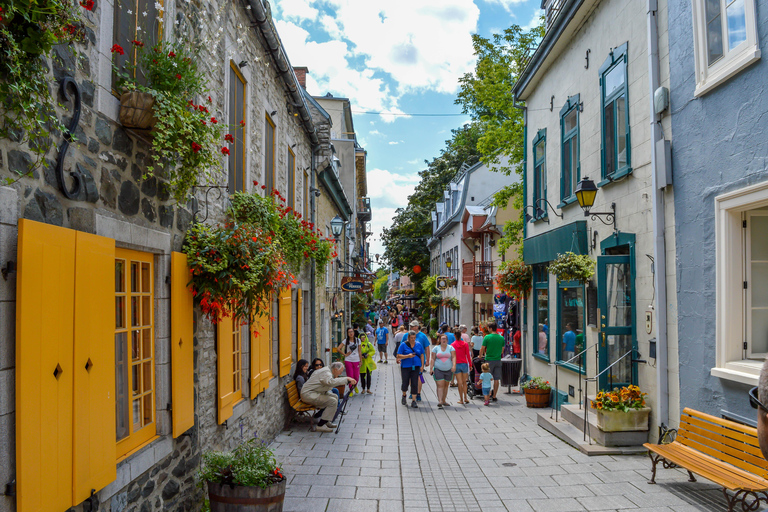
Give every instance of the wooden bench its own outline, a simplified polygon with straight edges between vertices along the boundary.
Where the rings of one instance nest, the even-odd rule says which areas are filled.
[[[299,416],[309,418],[311,426],[314,426],[312,422],[312,417],[309,413],[318,410],[316,406],[301,401],[295,379],[285,385],[289,400],[289,404],[296,414],[296,418]]]
[[[728,504],[728,511],[732,512],[735,505],[740,503],[743,510],[757,510],[761,500],[768,503],[768,463],[763,457],[759,447],[756,428],[722,419],[694,410],[686,408],[681,415],[680,426],[675,440],[668,444],[656,444],[646,443],[652,463],[652,477],[649,483],[655,484],[657,465],[660,461],[665,468],[681,467],[688,471],[689,481],[696,482],[694,474],[721,485]],[[733,491],[732,495],[726,491]]]

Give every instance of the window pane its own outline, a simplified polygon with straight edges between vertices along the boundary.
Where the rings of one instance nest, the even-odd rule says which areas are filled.
[[[147,392],[152,390],[151,360],[143,363],[143,375],[142,388],[142,392]]]
[[[708,64],[711,65],[723,56],[723,49],[721,16],[719,15],[707,24],[707,36],[708,58]]]
[[[115,324],[116,328],[125,328],[125,297],[119,296],[115,298]]]
[[[152,339],[151,332],[151,328],[142,330],[142,354],[141,358],[144,359],[150,358],[152,355],[152,349],[151,345]]]
[[[708,22],[712,21],[715,17],[719,16],[721,11],[721,7],[720,0],[706,0],[705,10],[706,20]]]
[[[139,264],[136,262],[131,262],[131,292],[138,292],[140,291],[138,287],[139,285]]]
[[[571,188],[570,193],[572,196],[575,192],[575,187],[579,180],[578,173],[578,138],[575,137],[571,139],[570,148],[571,154],[570,158],[571,162]]]
[[[549,326],[548,323],[548,290],[544,289],[536,290],[537,304],[538,343],[538,354],[547,355]]]
[[[148,295],[141,298],[142,302],[142,325],[147,326],[151,325],[151,299]]]
[[[628,264],[624,263],[606,264],[606,290],[608,325],[615,327],[628,327],[632,325],[631,288],[631,276]]]
[[[563,147],[563,198],[566,198],[572,195],[572,180],[571,182],[572,174],[571,169],[572,165],[571,154],[571,146],[573,143],[573,139],[569,139],[564,142]]]
[[[607,98],[612,94],[624,86],[625,78],[625,64],[623,59],[618,63],[609,71],[604,75],[605,89],[605,97]]]
[[[131,334],[132,336],[132,361],[136,361],[141,359],[141,342],[140,331],[134,329]]]
[[[615,139],[614,116],[614,104],[613,102],[605,106],[604,111],[604,121],[605,125],[604,142],[605,175],[611,175],[615,170]]]
[[[565,116],[564,121],[564,132],[567,133],[576,128],[576,123],[577,113],[575,109],[573,109]]]
[[[768,352],[768,309],[765,308],[761,309],[752,309],[751,314],[751,352],[754,354],[762,354]]]
[[[751,290],[751,297],[752,307],[768,307],[768,262],[753,262],[751,264],[751,281],[748,286]]]
[[[143,424],[142,426],[152,423],[152,395],[151,393],[143,397],[144,409]]]
[[[131,326],[135,327],[140,325],[139,314],[140,313],[139,306],[139,297],[131,297]]]
[[[731,51],[740,44],[746,41],[746,18],[744,0],[734,0],[726,9],[728,27],[728,47]]]
[[[138,364],[132,366],[132,392],[134,396],[140,394],[141,386],[141,382],[140,365]],[[134,422],[136,421],[134,416]]]
[[[125,274],[124,276],[125,268],[125,262],[122,260],[117,260],[115,263],[115,292],[120,293],[125,292]]]
[[[150,293],[150,267],[148,263],[142,263],[141,267],[142,277],[142,287],[141,291],[144,293]]]
[[[123,332],[115,335],[116,384],[116,439],[120,440],[124,438],[129,434],[128,425],[129,418],[128,403],[128,374],[127,351],[127,333]]]
[[[141,398],[133,400],[133,419],[134,431],[141,427]]]
[[[543,159],[545,154],[545,145],[544,143],[540,143],[536,145],[535,150],[535,161],[537,162]]]
[[[616,121],[617,141],[617,170],[627,166],[628,162],[627,153],[627,140],[626,97],[622,96],[616,99],[615,105],[617,117]]]
[[[288,190],[287,192],[288,204],[291,208],[295,208],[295,158],[293,153],[289,149],[288,154],[288,185],[287,183]]]
[[[627,356],[614,366],[607,372],[608,388],[627,385],[631,383],[631,356]],[[616,361],[627,352],[632,349],[632,337],[629,335],[607,335],[606,338],[607,345],[608,361]]]
[[[560,360],[567,361],[583,348],[576,347],[580,341],[583,345],[583,313],[584,309],[583,290],[580,286],[575,288],[560,288],[561,309],[560,326],[559,332],[563,333],[561,341],[560,354]],[[573,362],[578,365],[578,360]]]
[[[751,259],[754,260],[768,261],[768,216],[752,216],[749,218],[750,226]]]

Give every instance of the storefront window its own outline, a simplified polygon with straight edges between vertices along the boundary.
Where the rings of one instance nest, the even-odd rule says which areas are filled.
[[[534,278],[535,308],[534,312],[536,328],[533,340],[534,342],[534,355],[549,360],[549,298],[548,291],[549,281],[549,276],[545,265],[536,265],[533,270]]]
[[[561,283],[558,288],[559,313],[558,318],[558,361],[568,362],[584,349],[584,287],[577,283]],[[583,368],[584,363],[583,358],[570,361],[572,365]]]

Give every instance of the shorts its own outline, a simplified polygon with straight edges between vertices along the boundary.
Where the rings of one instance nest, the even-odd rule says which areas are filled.
[[[482,389],[482,394],[485,396],[487,396],[491,394],[491,389],[489,386],[488,388],[484,387]]]
[[[386,350],[387,344],[385,343],[383,344],[377,344],[379,353],[380,352],[386,352]]]
[[[435,368],[433,374],[435,381],[439,381],[442,380],[450,382],[452,379],[452,373],[449,369],[449,371],[438,370],[440,369]]]
[[[490,369],[489,371],[492,375],[494,380],[500,381],[502,376],[502,364],[500,360],[495,361],[486,361],[489,365]]]
[[[460,364],[456,364],[456,369],[455,373],[458,374],[467,374],[469,369],[469,365],[466,363],[458,363]]]

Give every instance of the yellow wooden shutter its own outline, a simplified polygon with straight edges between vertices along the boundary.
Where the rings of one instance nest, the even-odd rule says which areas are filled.
[[[193,296],[187,285],[189,281],[189,272],[186,255],[178,252],[173,252],[171,256],[171,363],[172,385],[172,423],[173,437],[177,438],[194,425],[194,350],[193,333],[194,315]]]
[[[303,341],[302,338],[303,312],[303,294],[300,288],[297,291],[297,361],[302,358]]]
[[[217,365],[218,397],[217,418],[218,424],[223,424],[233,413],[234,392],[233,383],[233,362],[232,358],[233,348],[232,342],[233,324],[233,320],[230,316],[221,319],[217,326]]]
[[[77,505],[89,497],[93,489],[100,490],[116,479],[115,447],[116,425],[115,386],[115,347],[114,343],[115,315],[115,243],[112,239],[81,232],[76,232],[74,315],[74,395],[73,498],[72,505]]]
[[[250,347],[251,385],[251,399],[255,398],[262,391],[266,389],[268,382],[271,377],[270,366],[270,341],[271,331],[270,327],[271,323],[268,315],[258,316],[254,311],[252,319],[253,323],[250,327],[250,337],[251,343]]]
[[[16,319],[16,457],[17,511],[64,511],[72,505],[73,384],[74,380],[73,357],[75,263],[76,232],[28,220],[19,220],[18,232]]]
[[[291,288],[287,288],[281,291],[279,302],[279,375],[281,377],[290,374],[292,349],[292,306]]]

